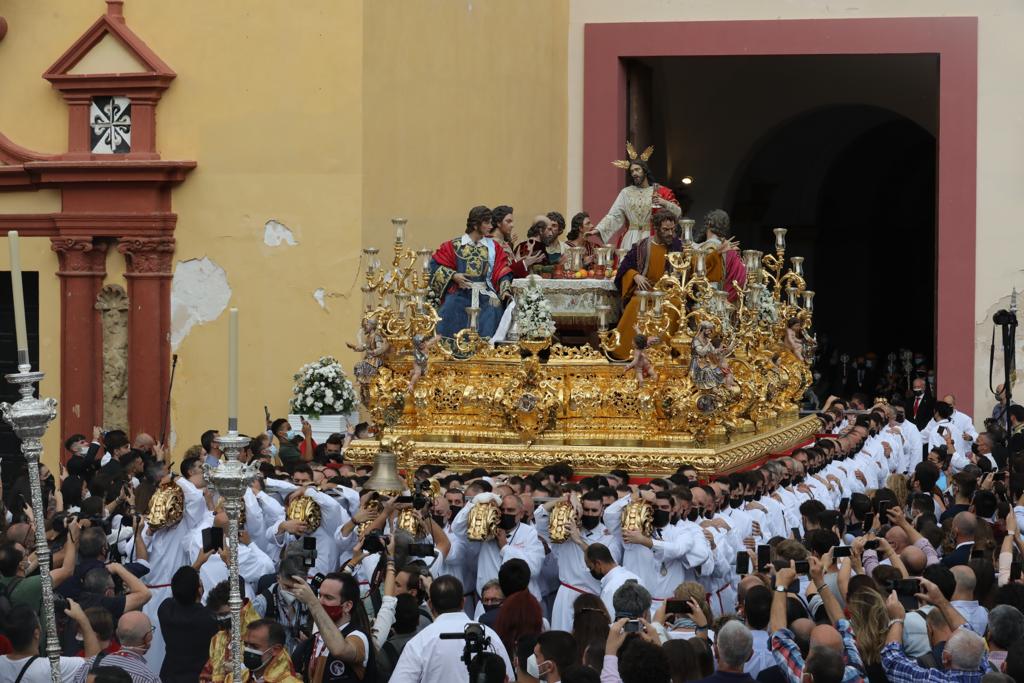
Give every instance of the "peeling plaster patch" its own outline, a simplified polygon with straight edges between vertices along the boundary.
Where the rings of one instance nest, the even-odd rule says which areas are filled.
[[[322,309],[326,310],[325,297],[326,293],[324,288],[317,288],[312,294],[313,297],[317,302]]]
[[[171,347],[175,351],[194,325],[206,323],[215,320],[226,308],[232,293],[228,283],[225,270],[206,257],[178,262],[173,277],[171,288]]]
[[[289,246],[297,246],[298,243],[294,236],[292,231],[285,225],[275,220],[271,219],[265,223],[264,238],[264,242],[267,246],[274,247],[280,246],[283,243]]]

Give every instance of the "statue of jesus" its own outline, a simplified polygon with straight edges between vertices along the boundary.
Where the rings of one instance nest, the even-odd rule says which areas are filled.
[[[604,242],[618,249],[628,250],[640,240],[653,234],[652,216],[655,211],[665,211],[677,220],[681,214],[681,207],[671,190],[655,182],[647,163],[654,147],[649,147],[638,156],[631,142],[626,144],[629,159],[611,162],[616,166],[628,170],[631,184],[621,190],[608,213],[588,235],[599,235]]]

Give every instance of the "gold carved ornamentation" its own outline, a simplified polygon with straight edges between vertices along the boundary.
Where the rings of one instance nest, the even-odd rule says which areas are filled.
[[[433,337],[438,315],[427,295],[433,274],[429,251],[405,249],[405,220],[396,219],[395,251],[390,268],[381,266],[375,249],[367,249],[364,322],[384,336],[388,350],[366,387],[366,409],[388,436],[403,437],[412,452],[399,454],[399,463],[428,462],[464,469],[477,466],[522,472],[566,460],[580,472],[601,473],[620,466],[641,474],[672,474],[680,462],[692,462],[704,475],[731,471],[809,439],[820,427],[817,418],[798,419],[799,402],[812,380],[809,368],[813,293],[806,290],[801,257],[791,257],[792,268],[785,270],[784,229],[776,229],[776,253],[741,252],[747,275],[743,282],[731,282],[735,301],[707,277],[706,258],[723,258],[714,250],[692,243],[684,230],[683,250],[669,254],[670,270],[649,290],[642,293],[635,329],[649,340],[643,352],[653,372],[643,379],[606,355],[619,342],[617,330],[598,330],[599,346],[565,346],[550,338],[492,345],[477,333],[472,307],[469,328],[424,350],[430,369],[409,388],[414,366],[413,336]],[[369,462],[380,445],[355,442],[350,451],[356,461]]]

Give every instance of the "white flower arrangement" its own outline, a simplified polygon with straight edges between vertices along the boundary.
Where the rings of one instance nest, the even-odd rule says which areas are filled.
[[[293,395],[289,403],[292,413],[318,418],[322,415],[348,414],[355,408],[357,399],[353,386],[347,378],[341,365],[334,357],[325,356],[314,362],[303,365],[294,376]]]
[[[535,280],[531,279],[530,284],[517,299],[517,327],[519,336],[530,339],[540,339],[552,336],[556,330],[549,303],[544,294],[537,285]]]

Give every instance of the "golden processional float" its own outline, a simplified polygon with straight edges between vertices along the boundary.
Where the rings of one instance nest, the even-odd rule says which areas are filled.
[[[775,252],[742,251],[746,282],[732,282],[736,302],[707,278],[707,260],[717,254],[692,241],[693,220],[682,219],[682,251],[668,253],[671,270],[648,291],[642,291],[635,330],[647,343],[634,346],[632,363],[613,360],[607,353],[620,343],[609,304],[579,296],[570,317],[596,319],[594,342],[573,346],[559,342],[557,333],[523,334],[515,341],[493,345],[477,333],[477,299],[466,309],[470,324],[451,339],[435,339],[438,304],[429,297],[431,250],[412,250],[405,246],[406,219],[395,218],[394,252],[389,266],[381,264],[377,248],[365,248],[364,312],[358,349],[365,357],[354,369],[363,406],[380,429],[381,440],[355,440],[347,453],[353,462],[371,462],[377,455],[398,456],[398,467],[406,468],[428,463],[464,470],[474,467],[522,473],[565,461],[579,473],[597,474],[621,467],[642,476],[668,476],[683,462],[693,464],[702,475],[729,472],[808,440],[821,426],[816,416],[801,418],[797,407],[811,379],[813,296],[804,279],[803,257],[792,256],[786,269],[785,228],[775,228]],[[557,292],[560,281],[532,276],[512,283],[521,318],[548,314],[547,292]],[[625,254],[601,246],[593,287],[609,291],[616,305],[619,297],[609,278]],[[568,269],[582,291],[589,285],[572,267]],[[531,302],[541,311],[521,310]]]

